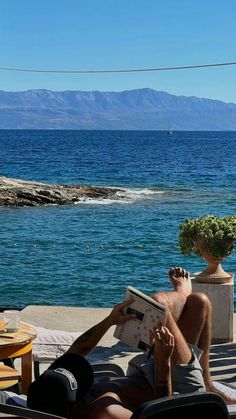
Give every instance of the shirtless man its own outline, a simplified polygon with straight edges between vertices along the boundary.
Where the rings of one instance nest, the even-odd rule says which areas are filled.
[[[213,387],[209,366],[209,352],[211,341],[211,303],[204,293],[192,293],[192,287],[189,273],[184,268],[176,267],[169,270],[169,277],[174,290],[170,292],[157,292],[151,297],[168,308],[168,314],[165,328],[161,333],[161,339],[169,350],[173,345],[170,357],[158,350],[158,339],[156,343],[156,349],[151,360],[145,360],[145,355],[139,355],[131,361],[127,371],[128,378],[116,379],[103,387],[98,388],[94,387],[99,397],[89,405],[84,417],[100,419],[127,419],[131,417],[133,408],[139,404],[154,398],[172,394],[172,386],[174,392],[183,393],[208,390],[220,394],[226,403],[235,403],[236,401],[226,397]],[[171,358],[171,366],[164,379],[160,374],[164,365],[170,365]],[[171,369],[172,379],[167,379]],[[156,382],[153,375],[156,368]],[[74,418],[79,417],[74,410]],[[169,338],[164,338],[165,332]],[[170,343],[170,335],[171,339],[172,345]]]
[[[169,276],[174,291],[168,292],[158,292],[153,295],[154,299],[167,307],[167,320],[165,326],[160,330],[150,331],[150,338],[155,347],[152,358],[148,360],[146,354],[137,355],[130,363],[126,377],[110,380],[104,383],[95,383],[83,400],[75,404],[71,411],[70,418],[91,419],[130,419],[134,408],[140,404],[158,397],[169,396],[172,392],[183,393],[207,390],[217,392],[212,384],[209,367],[209,351],[211,339],[210,333],[211,327],[211,305],[206,295],[199,293],[192,293],[190,275],[186,270],[178,267],[170,269]],[[129,320],[133,316],[123,316],[122,312],[128,303],[117,304],[108,317],[78,338],[67,352],[75,353],[85,356],[93,349],[111,326]],[[235,403],[235,400],[227,399],[223,397],[227,403]]]

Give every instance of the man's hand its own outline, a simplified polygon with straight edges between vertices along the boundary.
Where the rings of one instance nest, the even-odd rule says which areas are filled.
[[[163,397],[170,396],[172,393],[171,367],[171,358],[174,348],[174,337],[167,327],[163,326],[159,329],[150,332],[150,338],[152,338],[153,346],[153,354],[155,361],[155,386],[154,397]]]
[[[125,315],[124,313],[124,309],[130,305],[133,301],[133,300],[132,296],[130,299],[121,303],[116,304],[113,308],[111,313],[110,314],[107,319],[109,320],[111,326],[112,325],[119,325],[125,323],[130,320],[134,319],[137,317],[133,314]]]
[[[150,331],[150,340],[153,344],[154,345],[153,350],[153,355],[155,359],[156,357],[157,362],[160,362],[160,360],[165,361],[169,361],[172,355],[174,348],[174,337],[166,326],[162,326],[159,330],[157,329],[153,331]]]
[[[120,304],[116,304],[109,315],[103,320],[79,336],[71,346],[68,351],[69,352],[77,353],[81,355],[85,356],[91,352],[95,347],[111,326],[121,324],[137,317],[134,314],[128,315],[123,314],[123,310],[133,302],[133,298],[130,299]]]

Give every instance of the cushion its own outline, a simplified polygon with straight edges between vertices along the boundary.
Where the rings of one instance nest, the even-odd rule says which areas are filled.
[[[37,336],[33,343],[33,357],[34,361],[49,362],[57,358],[66,352],[74,341],[75,341],[77,337],[83,333],[77,332],[72,332],[64,331],[49,329],[41,327],[35,327],[37,332]]]

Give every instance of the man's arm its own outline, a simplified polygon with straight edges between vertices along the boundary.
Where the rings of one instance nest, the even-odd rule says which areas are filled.
[[[96,325],[91,328],[76,339],[67,352],[76,353],[85,356],[91,352],[96,346],[101,339],[109,329],[111,326],[115,325],[122,324],[130,320],[135,318],[135,315],[124,315],[123,311],[125,307],[129,306],[132,301],[132,298],[122,303],[116,304],[110,314],[103,320]]]
[[[155,384],[154,397],[159,398],[168,396],[172,395],[171,367],[171,357],[173,352],[174,346],[174,337],[165,326],[161,326],[163,327],[152,335],[154,340],[153,352],[155,369]]]

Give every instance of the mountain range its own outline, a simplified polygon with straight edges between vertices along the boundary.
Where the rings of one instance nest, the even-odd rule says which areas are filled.
[[[30,90],[21,92],[12,92],[0,91],[0,129],[77,129],[100,130],[205,130],[219,131],[236,130],[236,103],[226,103],[221,101],[195,97],[177,96],[168,93],[147,88],[133,90],[117,92],[83,91],[53,91],[41,89]]]

